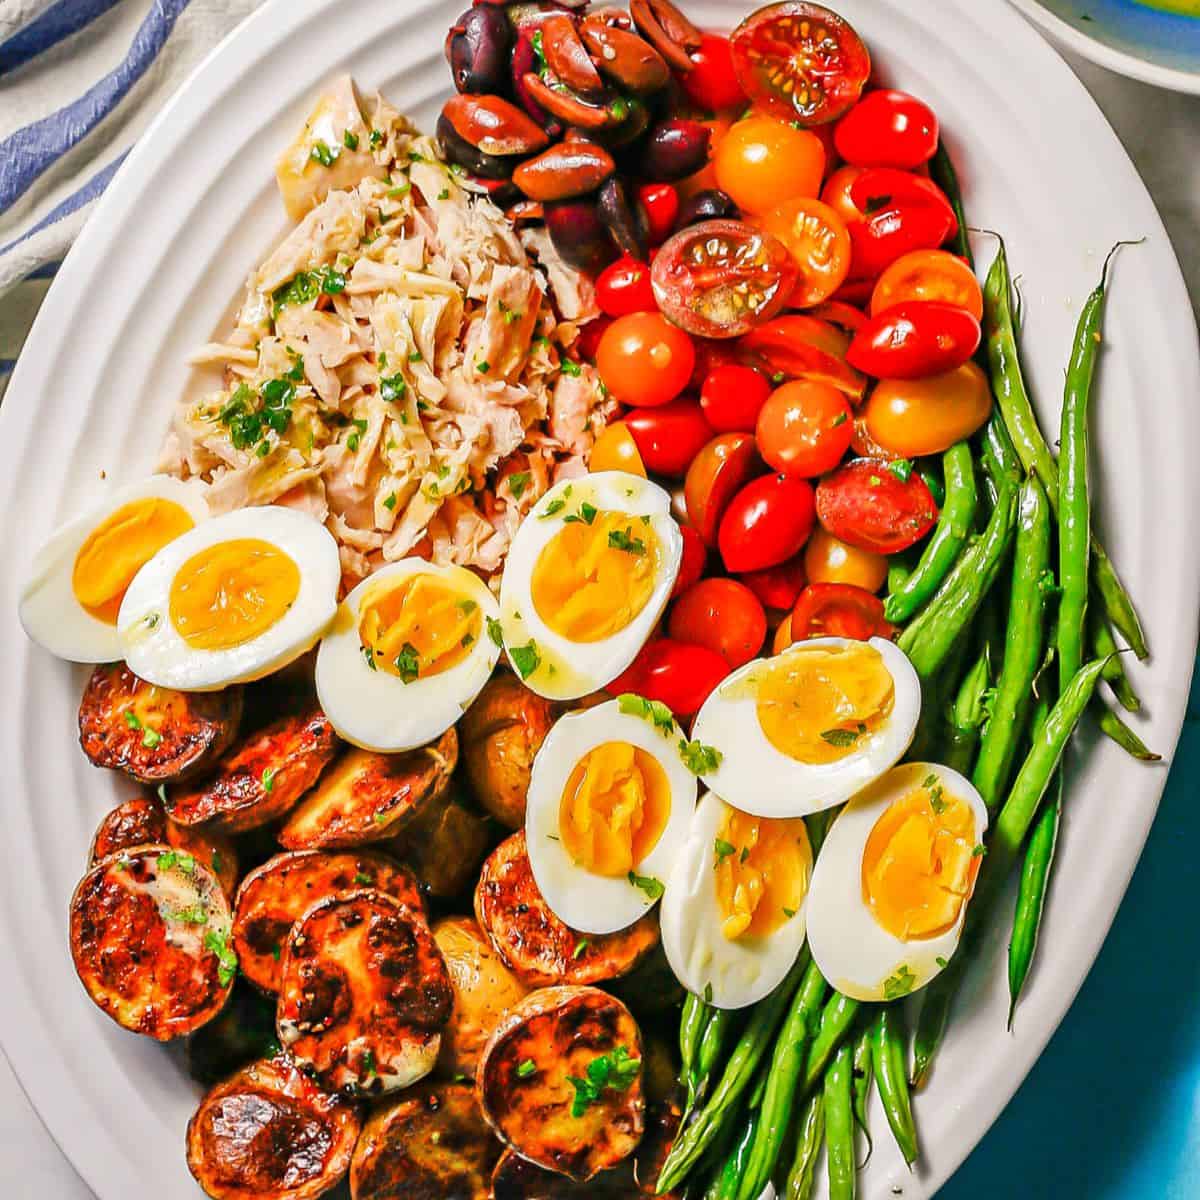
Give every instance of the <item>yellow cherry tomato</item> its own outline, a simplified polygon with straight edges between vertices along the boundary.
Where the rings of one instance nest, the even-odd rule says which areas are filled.
[[[808,130],[800,129],[765,116],[751,116],[735,123],[722,139],[715,152],[713,162],[718,186],[727,193],[745,214],[764,213],[795,197],[816,197],[820,189],[825,163],[825,150],[819,138]]]
[[[772,651],[773,655],[779,655],[792,644],[791,627],[791,613],[788,613],[779,624],[773,636]]]
[[[606,426],[594,443],[589,456],[589,470],[594,471],[618,470],[647,478],[647,472],[636,444],[627,426],[619,421]]]
[[[826,583],[854,585],[876,593],[884,584],[889,569],[886,556],[854,547],[839,540],[818,525],[811,536],[805,550],[804,559],[806,574],[810,583]]]
[[[865,410],[866,431],[871,439],[893,455],[908,458],[939,453],[978,430],[988,419],[992,406],[992,398],[986,375],[972,360],[951,371],[921,379],[880,381],[870,395]]]

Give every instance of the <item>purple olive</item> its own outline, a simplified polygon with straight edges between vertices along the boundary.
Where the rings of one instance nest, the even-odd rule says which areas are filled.
[[[677,218],[676,229],[681,229],[699,222],[720,219],[737,219],[740,215],[738,208],[728,194],[718,189],[708,189],[695,193],[682,207]]]
[[[572,266],[591,273],[598,273],[615,255],[608,233],[597,212],[597,204],[584,198],[544,204],[546,226],[556,250]]]
[[[600,220],[608,230],[613,241],[623,254],[645,261],[647,250],[648,228],[644,213],[638,205],[630,203],[627,191],[619,176],[612,176],[602,185],[597,196],[596,209]]]
[[[548,133],[551,138],[556,139],[561,136],[565,126],[534,99],[525,83],[525,75],[536,73],[537,59],[533,44],[533,33],[528,29],[520,29],[512,53],[510,68],[513,94],[524,111]]]
[[[436,132],[445,159],[484,179],[497,180],[509,180],[513,170],[519,163],[519,159],[491,155],[478,150],[459,134],[446,116],[442,115],[438,119]]]
[[[711,133],[708,127],[698,122],[682,119],[668,119],[654,126],[643,148],[641,159],[641,173],[652,182],[673,182],[691,175],[703,167],[707,160]]]
[[[512,29],[502,9],[486,5],[472,8],[458,18],[447,35],[445,50],[456,89],[462,93],[507,93],[510,75],[508,62],[512,39]]]

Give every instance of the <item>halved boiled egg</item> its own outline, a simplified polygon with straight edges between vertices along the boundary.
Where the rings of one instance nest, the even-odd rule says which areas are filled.
[[[808,935],[813,958],[829,983],[847,996],[864,1001],[893,1000],[928,984],[946,965],[958,947],[966,911],[982,858],[988,811],[976,788],[958,772],[936,763],[909,763],[896,767],[850,800],[827,833],[814,871],[809,898]]]
[[[796,961],[805,941],[807,900],[813,860],[806,827],[802,818],[765,818],[741,812],[710,791],[699,803],[688,838],[670,874],[661,910],[662,945],[674,974],[689,990],[723,1009],[741,1008],[757,1002],[777,987]]]
[[[334,616],[341,573],[336,541],[319,521],[302,512],[277,505],[232,511],[207,521],[166,545],[132,578],[117,616],[118,654],[135,674],[153,684],[185,691],[215,690],[232,683],[254,680],[288,664],[315,644]]]
[[[670,596],[682,559],[682,536],[670,513],[670,495],[644,478],[618,471],[591,474],[555,485],[537,502],[517,530],[504,567],[500,596],[504,644],[510,661],[527,686],[540,695],[555,699],[575,699],[605,686],[627,668],[648,639]]]
[[[911,742],[919,717],[921,698],[920,682],[907,656],[890,641],[876,637],[867,642],[829,636],[797,643],[772,658],[755,660],[733,673],[712,692],[695,719],[693,738],[716,748],[721,754],[718,768],[703,777],[706,785],[742,811],[773,817],[807,815],[843,802],[898,761]]]
[[[116,619],[126,591],[135,575],[159,550],[209,517],[202,485],[165,476],[155,476],[115,491],[103,504],[58,529],[36,554],[19,602],[19,617],[29,637],[58,657],[80,663],[111,662],[120,658]]]
[[[321,706],[340,736],[365,749],[388,753],[404,751],[432,742],[459,719],[491,675],[501,649],[492,634],[500,611],[496,600],[482,580],[466,568],[452,565],[438,566],[419,558],[409,558],[381,568],[352,590],[339,607],[332,627],[321,642],[316,661],[316,686]]]
[[[552,728],[534,759],[526,809],[526,843],[532,874],[550,909],[567,925],[584,933],[612,933],[636,922],[662,895],[664,882],[685,841],[696,805],[697,781],[679,755],[682,732],[666,709],[631,696],[562,717]]]

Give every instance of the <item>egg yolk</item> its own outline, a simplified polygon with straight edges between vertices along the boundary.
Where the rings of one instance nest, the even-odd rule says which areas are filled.
[[[451,586],[440,576],[429,573],[410,575],[396,583],[386,579],[367,590],[359,604],[359,636],[367,661],[375,667],[406,682],[437,675],[461,663],[481,634],[482,616],[478,603]]]
[[[578,762],[569,777],[560,800],[559,835],[564,848],[572,860],[591,873],[609,877],[624,877],[649,855],[661,837],[671,811],[670,785],[663,769],[653,755],[624,742],[608,742],[593,748]]]
[[[862,894],[876,921],[893,936],[904,941],[935,937],[953,928],[972,892],[981,859],[975,852],[975,818],[968,802],[946,793],[935,775],[931,775],[918,787],[890,805],[874,824],[866,843],[862,861]]]
[[[796,914],[807,892],[812,866],[812,852],[804,821],[800,818],[775,819],[756,817],[727,807],[715,841],[716,895],[722,918],[721,931],[726,939],[769,936]]]
[[[192,528],[195,522],[185,508],[172,501],[153,497],[133,501],[115,510],[89,534],[76,555],[72,577],[73,592],[80,605],[95,618],[108,624],[115,625],[124,595],[135,574],[164,546]]]
[[[171,620],[183,640],[194,649],[214,651],[232,648],[253,640],[275,625],[290,609],[300,591],[301,573],[295,561],[278,547],[259,539],[235,539],[208,546],[187,560],[173,578],[168,602]]]
[[[540,552],[531,577],[531,596],[540,618],[556,633],[572,642],[591,643],[610,637],[630,624],[648,603],[660,571],[661,545],[648,518],[618,512],[601,512],[584,505],[579,520],[566,522]]]
[[[758,720],[765,736],[776,749],[796,761],[811,764],[834,763],[855,752],[864,738],[884,723],[894,707],[894,682],[878,650],[866,643],[852,643],[845,646],[793,649],[783,656],[767,663],[754,677]]]

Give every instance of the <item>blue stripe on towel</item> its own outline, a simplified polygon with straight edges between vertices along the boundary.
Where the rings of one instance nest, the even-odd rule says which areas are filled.
[[[113,7],[119,0],[58,0],[28,24],[0,44],[0,75],[12,70],[56,45],[61,41],[80,30]]]
[[[137,32],[125,58],[117,68],[105,76],[76,101],[45,118],[22,128],[0,143],[0,162],[5,166],[0,178],[0,214],[12,205],[64,153],[85,138],[100,121],[111,112],[154,61],[189,0],[155,0],[154,5]]]
[[[54,277],[57,273],[61,266],[61,261],[54,261],[45,263],[33,270],[26,278],[31,279],[49,279]]]

